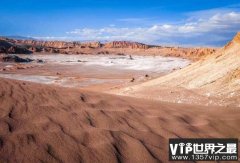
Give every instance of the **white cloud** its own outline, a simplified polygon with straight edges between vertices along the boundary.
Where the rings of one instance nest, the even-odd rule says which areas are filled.
[[[129,28],[131,27],[122,28],[114,26],[110,26],[98,29],[87,28],[77,29],[66,33],[68,38],[80,40],[106,40],[110,41],[115,40],[126,40],[142,42],[146,43],[159,44],[195,45],[217,45],[222,44],[232,37],[233,34],[240,30],[240,12],[235,11],[223,10],[218,10],[214,11],[212,10],[210,11],[204,11],[193,13],[182,23],[177,25],[172,23],[164,24],[157,24],[147,27]]]

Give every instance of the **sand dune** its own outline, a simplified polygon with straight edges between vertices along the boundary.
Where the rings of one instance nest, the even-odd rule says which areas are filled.
[[[168,138],[173,137],[234,137],[239,138],[240,110],[236,108],[206,107],[187,105],[164,103],[111,95],[101,94],[67,88],[63,88],[4,79],[0,79],[0,162],[105,162],[168,162]]]

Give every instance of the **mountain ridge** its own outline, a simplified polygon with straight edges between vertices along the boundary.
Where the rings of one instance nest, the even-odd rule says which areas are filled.
[[[28,40],[20,40],[5,38],[1,37],[0,40],[9,44],[11,44],[14,49],[17,47],[23,49],[22,51],[18,50],[7,50],[11,47],[5,47],[4,44],[0,45],[1,49],[0,53],[8,53],[21,54],[25,52],[28,54],[31,53],[48,53],[71,54],[115,54],[120,55],[118,54],[125,55],[153,55],[168,56],[186,58],[192,60],[198,60],[202,58],[215,52],[218,48],[190,48],[176,47],[172,47],[153,45],[149,45],[141,43],[136,42],[124,41],[114,41],[105,43],[95,42],[76,42],[54,41],[50,41]]]

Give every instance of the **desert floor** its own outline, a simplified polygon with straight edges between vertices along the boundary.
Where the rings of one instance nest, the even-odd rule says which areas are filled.
[[[115,162],[142,162],[146,163],[155,162],[168,162],[168,139],[177,137],[184,138],[239,138],[240,111],[238,107],[207,106],[192,104],[172,103],[142,98],[114,95],[114,90],[127,86],[133,85],[156,78],[188,65],[190,61],[172,58],[160,58],[154,59],[138,58],[134,57],[135,61],[141,60],[142,65],[136,65],[134,61],[125,56],[103,56],[101,64],[93,64],[97,60],[92,58],[69,58],[58,63],[51,58],[42,58],[38,56],[38,59],[43,59],[45,63],[29,63],[25,64],[1,63],[0,86],[0,162]],[[187,96],[198,92],[187,92]],[[165,66],[169,63],[175,66]],[[164,92],[158,93],[164,95]],[[118,62],[116,64],[110,62]]]
[[[151,56],[131,56],[132,60],[128,55],[123,56],[113,55],[73,55],[51,54],[39,55],[33,54],[35,55],[21,55],[21,57],[27,57],[35,60],[35,62],[25,64],[5,63],[0,63],[0,77],[34,82],[38,83],[58,85],[65,87],[69,87],[89,89],[96,91],[105,91],[105,92],[118,87],[122,87],[143,82],[163,75],[171,72],[174,70],[187,66],[191,62],[185,59],[171,57]],[[42,63],[36,62],[39,58],[40,59],[45,62]],[[130,81],[134,78],[134,82]]]

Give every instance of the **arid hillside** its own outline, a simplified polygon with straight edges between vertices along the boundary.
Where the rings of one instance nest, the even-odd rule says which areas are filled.
[[[130,87],[125,88],[118,90],[119,94],[135,96],[136,97],[143,97],[151,99],[162,99],[162,95],[166,92],[165,96],[174,96],[174,92],[179,92],[181,90],[185,90],[185,95],[181,95],[185,98],[191,99],[190,93],[195,92],[196,98],[204,98],[207,100],[212,97],[215,98],[225,98],[220,101],[224,104],[224,100],[228,104],[240,106],[240,104],[238,100],[240,96],[240,60],[238,59],[240,55],[240,32],[228,44],[219,50],[215,53],[190,65],[183,69],[174,72],[167,75],[144,83]]]

